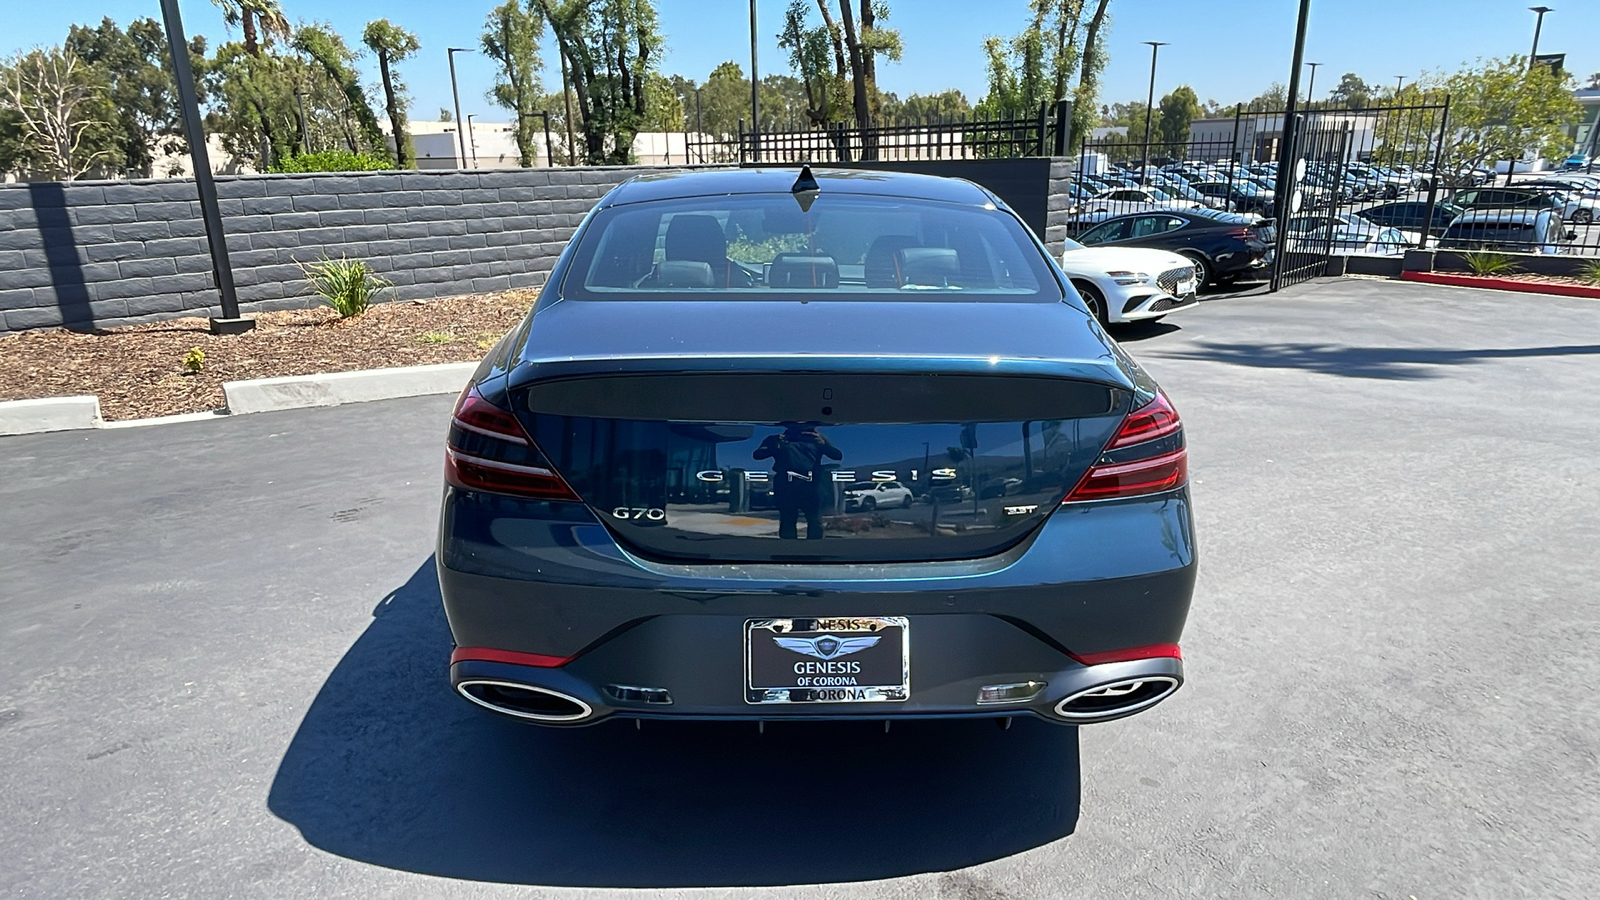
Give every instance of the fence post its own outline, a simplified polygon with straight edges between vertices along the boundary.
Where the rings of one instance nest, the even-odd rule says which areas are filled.
[[[1041,101],[1038,111],[1037,122],[1037,133],[1038,139],[1036,156],[1049,156],[1048,137],[1047,133],[1049,114],[1048,104]]]
[[[1438,195],[1439,182],[1443,176],[1441,169],[1444,156],[1443,152],[1447,131],[1451,98],[1446,94],[1442,112],[1438,141],[1435,147],[1432,176],[1429,180],[1429,192],[1419,249],[1427,249],[1430,240],[1434,213]]]
[[[1053,156],[1066,156],[1069,138],[1068,133],[1072,109],[1072,102],[1065,99],[1058,99],[1056,103],[1055,144]]]

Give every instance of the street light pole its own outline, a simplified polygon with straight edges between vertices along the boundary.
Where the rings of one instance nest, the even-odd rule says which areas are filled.
[[[1396,100],[1398,100],[1406,76],[1402,75],[1397,75]]]
[[[461,112],[454,59],[454,54],[458,52],[475,52],[470,48],[458,48],[452,47],[447,49],[455,110],[456,127],[460,149],[460,167],[465,169],[467,156],[466,137],[462,128],[463,122]]]
[[[477,158],[475,136],[473,132],[473,124],[472,120],[476,114],[468,114],[466,118],[467,130],[472,162],[472,167],[475,169],[479,168]]]
[[[1553,10],[1552,8],[1541,6],[1528,8],[1537,14],[1536,26],[1530,57],[1529,68],[1532,69],[1537,53],[1542,27],[1542,21],[1545,14]]]
[[[759,80],[757,68],[757,21],[756,0],[750,0],[751,90],[751,136],[752,158],[754,162],[761,163],[759,112]]]
[[[703,87],[695,87],[696,105],[696,144],[700,163],[705,163],[704,146],[704,137],[701,92]]]
[[[1145,41],[1144,43],[1152,47],[1152,54],[1151,71],[1147,101],[1147,111],[1143,150],[1143,158],[1140,171],[1140,187],[1145,186],[1149,164],[1149,146],[1151,131],[1153,104],[1153,96],[1159,47],[1167,45],[1171,42]]]
[[[255,328],[255,321],[241,317],[215,185],[210,167],[205,135],[200,116],[194,78],[177,0],[160,0],[185,137],[189,147],[203,221],[213,264],[213,274],[224,316],[209,318],[210,331],[217,335],[239,334]]]
[[[1306,64],[1311,70],[1306,96],[1307,105],[1308,109],[1314,101],[1314,92],[1315,74],[1316,68],[1322,65],[1322,63],[1316,62],[1312,62]]]

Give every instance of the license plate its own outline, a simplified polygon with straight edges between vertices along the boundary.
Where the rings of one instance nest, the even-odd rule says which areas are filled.
[[[746,702],[753,704],[907,701],[909,694],[909,623],[905,617],[821,617],[746,619],[744,641]]]

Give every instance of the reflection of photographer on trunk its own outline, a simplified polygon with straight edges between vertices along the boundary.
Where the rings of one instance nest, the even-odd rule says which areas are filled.
[[[782,433],[768,436],[753,453],[753,459],[773,459],[773,495],[779,514],[779,538],[798,539],[798,517],[803,514],[807,524],[807,539],[815,540],[823,538],[821,512],[823,493],[828,485],[828,472],[824,469],[823,459],[841,460],[842,452],[817,431],[815,426],[788,423]]]

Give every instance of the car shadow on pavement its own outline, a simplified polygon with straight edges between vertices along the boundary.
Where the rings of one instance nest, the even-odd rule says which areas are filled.
[[[963,867],[1015,854],[1073,833],[1081,804],[1077,730],[1021,718],[1005,732],[990,721],[895,723],[887,734],[881,722],[769,724],[761,735],[754,724],[611,721],[587,728],[551,729],[519,724],[479,710],[450,693],[446,671],[451,644],[431,558],[375,609],[373,621],[329,675],[283,757],[269,794],[269,808],[319,849],[355,860],[425,874],[498,882],[601,887],[745,886],[865,880]]]
[[[1295,369],[1358,378],[1410,380],[1437,377],[1447,374],[1449,367],[1491,361],[1535,357],[1600,355],[1600,345],[1569,345],[1517,348],[1449,349],[1393,347],[1369,347],[1314,343],[1208,343],[1156,354],[1167,358],[1208,361],[1258,368]]]

